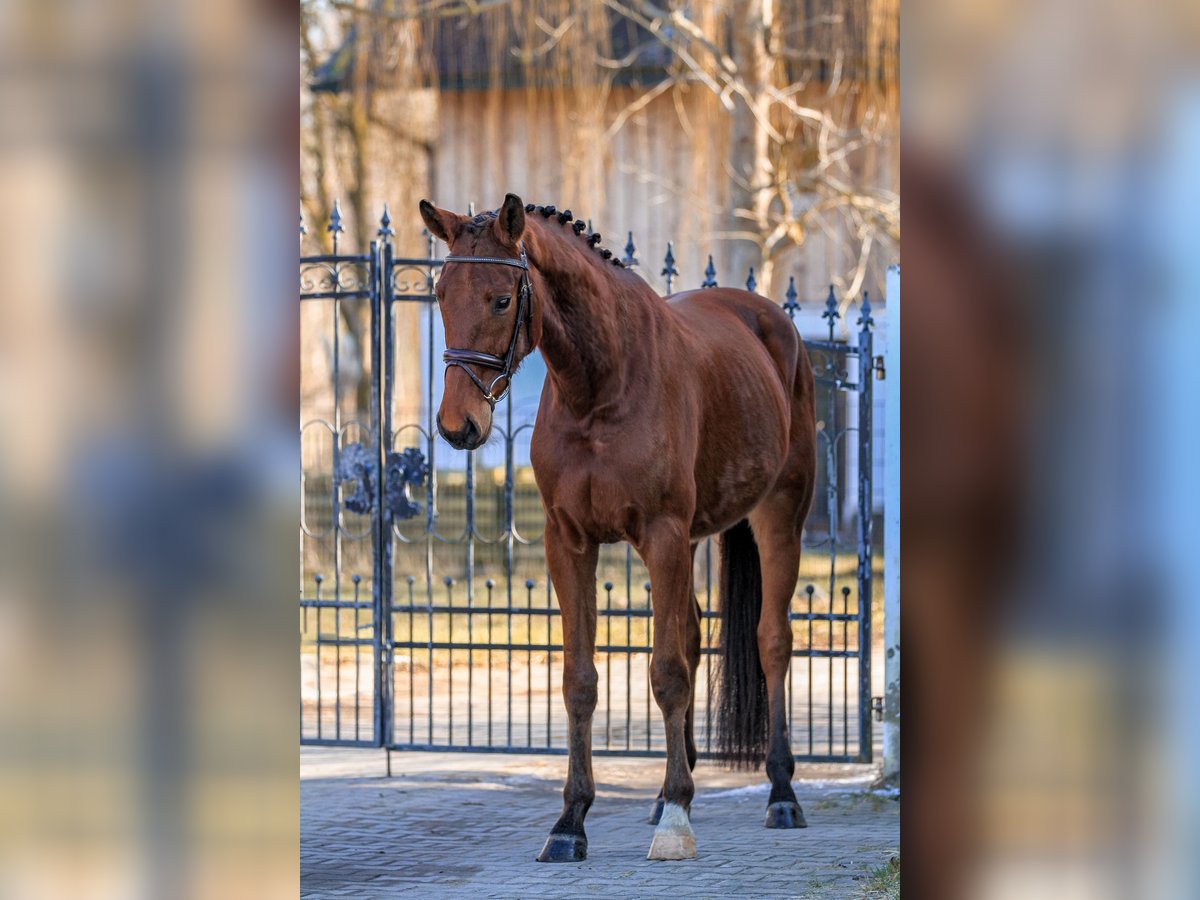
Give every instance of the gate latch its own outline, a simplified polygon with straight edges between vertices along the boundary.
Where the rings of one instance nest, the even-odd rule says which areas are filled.
[[[420,513],[420,505],[411,499],[410,488],[423,484],[428,474],[428,466],[420,450],[411,447],[399,452],[389,452],[385,459],[384,506],[393,518],[404,519],[412,518]],[[338,483],[351,482],[352,486],[344,492],[343,504],[346,509],[359,514],[370,514],[374,505],[376,465],[369,448],[360,443],[351,443],[342,448],[336,475]]]
[[[883,719],[883,697],[879,696],[872,697],[872,703],[871,705],[877,721],[881,722]]]

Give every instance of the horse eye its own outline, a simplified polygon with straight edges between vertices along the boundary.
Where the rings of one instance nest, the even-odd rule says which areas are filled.
[[[508,308],[511,302],[511,296],[505,295],[494,298],[494,308],[497,312],[502,311]]]

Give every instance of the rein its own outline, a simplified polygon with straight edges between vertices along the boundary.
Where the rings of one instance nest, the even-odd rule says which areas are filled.
[[[520,259],[513,259],[497,257],[447,256],[443,263],[455,262],[505,265],[521,269],[522,273],[517,295],[517,303],[513,332],[506,352],[503,357],[475,350],[449,348],[444,351],[443,360],[447,367],[456,366],[461,367],[483,394],[484,398],[492,408],[507,395],[511,386],[515,353],[521,327],[532,320],[532,285],[528,277],[529,268],[524,248],[520,246]],[[470,365],[499,370],[499,374],[489,383],[485,384],[471,369]],[[493,395],[493,389],[502,380],[506,380],[505,389],[498,395]]]

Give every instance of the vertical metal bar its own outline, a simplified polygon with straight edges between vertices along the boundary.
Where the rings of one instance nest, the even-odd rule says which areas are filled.
[[[322,685],[323,677],[321,627],[321,586],[323,582],[323,576],[318,573],[314,575],[316,611],[316,627],[317,631],[315,643],[316,651],[316,687],[317,697],[316,704],[317,736],[318,740],[323,739],[322,710]]]
[[[813,606],[814,588],[813,584],[808,584],[805,590],[807,598],[807,643],[808,651],[807,666],[808,670],[807,685],[807,714],[808,736],[808,751],[810,755],[815,753],[814,742],[813,697]]]
[[[611,691],[612,665],[612,596],[613,582],[605,580],[604,586],[606,597],[605,617],[606,621],[606,635],[605,644],[608,649],[605,655],[606,701],[605,748],[611,750],[612,740],[611,720],[612,716],[612,695]]]
[[[338,295],[340,291],[340,263],[333,262],[333,330],[331,375],[333,388],[333,432],[332,453],[333,471],[331,495],[331,519],[334,557],[333,574],[335,603],[341,600],[342,549],[340,511],[340,483],[338,479],[340,468],[340,446],[342,438],[340,367],[340,335],[341,301]],[[340,661],[336,642],[334,648],[335,694],[334,699],[335,739],[340,738],[340,698],[338,694],[338,685],[340,681]],[[335,642],[337,637],[337,609],[335,605],[330,609],[335,621]],[[318,630],[322,619],[322,610],[318,607]],[[334,253],[337,254],[337,232],[334,236]]]
[[[334,640],[333,644],[335,657],[335,666],[334,670],[335,678],[334,709],[335,729],[334,738],[340,740],[342,736],[341,729],[341,655],[340,651],[342,646],[340,628],[341,608],[335,605],[331,611],[334,619]],[[339,595],[337,602],[341,600]]]
[[[705,609],[709,616],[705,618],[706,635],[704,644],[705,648],[711,651],[712,647],[712,576],[711,557],[712,541],[711,537],[705,540],[705,584],[706,602]],[[712,652],[705,654],[706,685],[705,710],[706,752],[711,752],[712,727],[711,723],[712,667]]]
[[[466,565],[467,593],[468,672],[467,719],[467,746],[473,745],[473,646],[473,616],[472,612],[474,595],[475,559],[475,490],[476,461],[474,449],[467,452],[466,477],[466,506],[467,532]],[[453,629],[451,629],[451,638],[453,641]]]
[[[551,578],[546,578],[546,658],[546,747],[552,747],[551,726],[551,716],[553,692],[552,687],[552,665],[553,653],[552,649],[553,641],[552,629],[553,613],[551,591]]]
[[[361,646],[358,640],[360,625],[360,610],[359,605],[361,576],[356,573],[353,577],[354,591],[353,627],[354,643],[354,733],[355,741],[361,740],[361,728],[360,721],[361,705],[360,701],[361,689],[360,679],[361,671]]]
[[[390,701],[393,651],[389,624],[391,615],[392,548],[390,522],[384,503],[387,453],[391,444],[391,419],[393,344],[390,331],[391,311],[390,298],[391,244],[385,239],[381,245],[371,242],[371,331],[372,351],[371,392],[372,444],[377,475],[372,520],[375,562],[372,588],[374,665],[375,741],[377,745],[393,743],[391,729],[395,714]]]
[[[526,589],[526,611],[527,622],[526,645],[527,654],[526,669],[526,677],[527,685],[526,696],[527,746],[532,748],[532,680],[533,676],[532,669],[532,648],[533,644],[532,625],[532,592],[535,582],[531,579],[527,579],[525,583]]]
[[[858,414],[858,566],[859,726],[859,760],[865,762],[872,762],[873,752],[871,705],[871,667],[872,564],[873,524],[872,520],[873,492],[873,336],[869,302],[865,293],[859,321],[858,352],[859,409]]]
[[[410,574],[406,579],[408,598],[408,646],[409,696],[408,712],[409,718],[409,744],[415,744],[415,647],[413,646],[415,633],[415,602],[414,589],[415,577]]]
[[[505,482],[504,490],[505,514],[504,565],[507,635],[507,669],[506,678],[507,692],[506,747],[512,749],[512,687],[513,671],[512,626],[514,549],[515,533],[515,481],[512,394],[511,390],[506,399]]]
[[[826,694],[827,704],[828,754],[833,756],[834,710],[833,658],[832,654],[834,637],[833,613],[836,590],[836,567],[839,532],[838,502],[839,462],[837,446],[841,429],[839,418],[839,400],[841,396],[836,382],[831,381],[828,388],[828,403],[826,417],[826,501],[828,525],[828,546],[829,560],[826,621],[826,643],[827,677]]]
[[[842,710],[843,728],[843,744],[842,754],[850,755],[850,747],[848,737],[848,726],[849,712],[848,703],[849,689],[848,622],[848,607],[850,591],[849,587],[843,586],[842,590],[843,608],[842,612],[843,616],[842,625],[843,636],[842,649],[846,655],[842,656],[843,704]]]
[[[487,722],[487,745],[490,749],[493,745],[493,649],[492,651],[494,618],[491,612],[493,608],[493,591],[495,584],[494,580],[490,578],[485,583],[487,594],[487,606],[488,610],[487,623],[488,634],[487,639],[487,705],[488,709]]]
[[[833,652],[834,648],[834,596],[832,591],[828,597],[827,622],[827,693],[828,705],[827,709],[828,745],[828,755],[833,756],[834,724],[834,682],[833,678],[834,666]]]
[[[650,674],[651,669],[652,623],[650,618],[643,618],[646,625],[645,634],[645,645],[646,651],[645,658],[647,662],[646,674],[645,714],[646,736],[646,750],[650,751],[652,730],[651,725],[651,702],[652,688]],[[647,581],[644,586],[646,594],[646,609],[649,614],[652,610],[651,582]]]
[[[632,688],[634,669],[634,560],[632,548],[626,543],[625,548],[625,750],[631,750],[634,737],[634,692]]]
[[[426,530],[425,577],[428,614],[428,649],[427,690],[428,744],[433,745],[434,701],[434,665],[433,644],[434,628],[433,607],[434,603],[433,570],[433,535],[436,516],[437,467],[436,450],[436,430],[434,418],[434,377],[435,309],[430,301],[426,306],[427,321],[426,338],[427,355],[426,414],[426,429],[428,453],[428,475],[426,485]],[[427,294],[431,299],[434,294],[434,268],[431,263],[427,269]],[[431,261],[435,258],[435,244],[433,236],[426,231],[427,247],[427,259]]]
[[[448,656],[447,682],[448,686],[447,711],[448,715],[447,744],[453,744],[454,705],[453,658],[454,651],[452,647],[447,650]],[[453,619],[453,592],[454,578],[448,575],[443,578],[446,589],[446,595],[448,611],[446,617],[448,629],[448,643],[452,645],[454,636]]]

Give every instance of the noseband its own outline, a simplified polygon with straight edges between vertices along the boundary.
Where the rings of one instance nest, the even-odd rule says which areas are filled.
[[[529,268],[524,248],[520,246],[520,259],[447,255],[443,263],[457,262],[507,265],[523,270],[517,293],[517,307],[512,335],[504,357],[467,349],[445,349],[443,359],[447,367],[459,366],[480,390],[492,408],[507,395],[511,385],[515,355],[521,327],[532,319],[532,286],[528,276]],[[471,369],[470,365],[499,370],[499,374],[489,383],[485,384]],[[506,380],[505,389],[498,395],[493,395],[493,389],[502,380]]]

